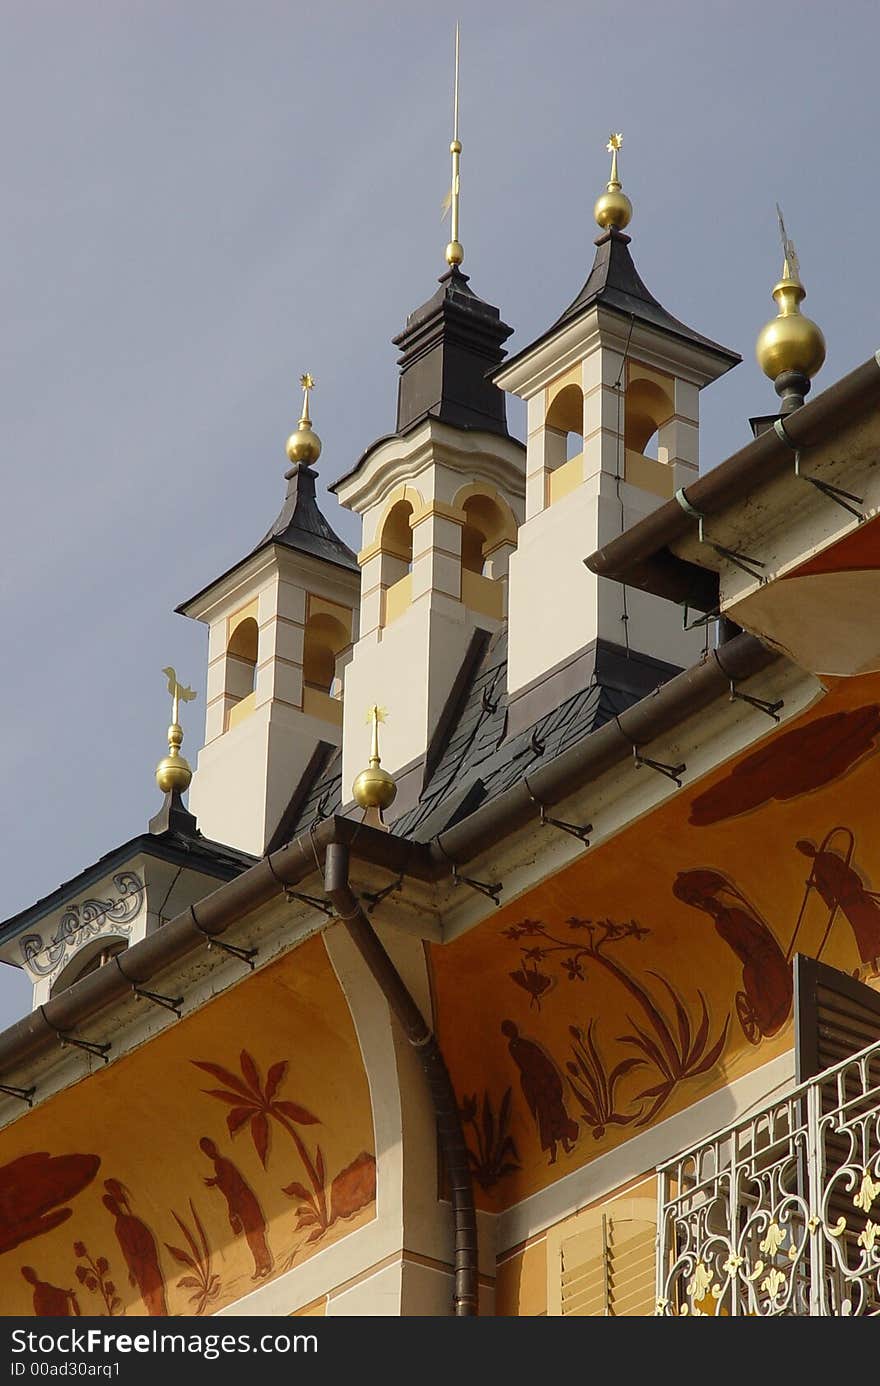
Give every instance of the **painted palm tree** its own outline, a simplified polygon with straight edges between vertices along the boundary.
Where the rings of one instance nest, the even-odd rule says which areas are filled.
[[[225,1120],[231,1137],[248,1125],[254,1146],[263,1166],[267,1169],[272,1123],[284,1130],[291,1139],[306,1172],[311,1191],[297,1184],[297,1197],[304,1195],[318,1228],[323,1232],[329,1225],[326,1191],[326,1173],[323,1153],[318,1145],[313,1159],[296,1126],[319,1124],[320,1119],[299,1103],[280,1097],[278,1093],[288,1068],[288,1061],[279,1061],[270,1067],[263,1085],[256,1062],[248,1051],[242,1049],[240,1057],[241,1078],[220,1065],[204,1061],[192,1061],[194,1065],[222,1084],[221,1088],[203,1091],[230,1107]]]

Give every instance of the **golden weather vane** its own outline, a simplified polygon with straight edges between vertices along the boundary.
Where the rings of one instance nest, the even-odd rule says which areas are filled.
[[[198,694],[191,688],[183,685],[179,682],[175,670],[171,665],[161,671],[166,675],[168,682],[168,691],[172,698],[172,723],[177,725],[179,718],[179,702],[189,702],[194,700]]]
[[[449,147],[452,157],[452,179],[450,188],[444,203],[444,216],[451,210],[450,240],[446,247],[445,256],[447,263],[452,267],[462,264],[464,251],[459,238],[460,174],[460,158],[462,146],[459,137],[459,76],[460,26],[456,22],[455,37],[453,117],[453,137]]]
[[[179,722],[179,703],[193,701],[197,695],[193,689],[180,683],[173,667],[169,666],[162,670],[167,678],[168,691],[172,698],[172,719],[168,731],[168,755],[160,761],[156,771],[156,780],[159,787],[164,793],[174,792],[183,793],[188,787],[192,778],[191,768],[180,752],[183,736],[183,732]]]

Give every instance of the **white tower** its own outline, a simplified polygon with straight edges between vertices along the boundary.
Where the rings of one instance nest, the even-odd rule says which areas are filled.
[[[357,634],[359,575],[355,555],[332,530],[316,504],[314,467],[322,447],[309,418],[309,393],[314,383],[309,375],[303,376],[304,406],[298,429],[288,441],[287,495],[279,517],[251,554],[178,608],[181,613],[205,623],[209,630],[206,731],[190,793],[190,807],[205,835],[258,855],[265,850],[295,787],[320,743],[340,745],[342,733],[342,672]]]
[[[495,382],[528,402],[526,517],[510,566],[508,687],[512,727],[529,725],[529,694],[552,679],[562,688],[610,663],[643,693],[700,655],[704,633],[684,630],[681,611],[656,597],[598,578],[584,566],[583,558],[650,512],[698,476],[699,391],[741,360],[737,354],[701,336],[671,316],[648,291],[635,269],[624,230],[633,210],[618,179],[617,156],[622,136],[610,140],[612,176],[594,211],[601,230],[594,265],[580,293],[552,327],[493,374]],[[543,688],[542,700],[552,702],[553,689]]]

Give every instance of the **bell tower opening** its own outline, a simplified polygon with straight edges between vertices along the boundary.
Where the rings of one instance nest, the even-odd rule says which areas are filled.
[[[384,625],[390,624],[408,608],[411,602],[411,581],[413,558],[413,537],[411,522],[414,511],[412,503],[405,498],[396,501],[389,510],[381,529],[380,542],[382,560],[380,580],[385,588]]]
[[[636,362],[629,362],[625,398],[624,444],[626,480],[652,493],[668,498],[673,494],[673,479],[670,463],[676,456],[678,439],[674,436],[675,414],[675,379]]]
[[[248,608],[230,619],[230,632],[226,650],[224,691],[227,705],[226,729],[235,725],[252,711],[254,705],[259,642],[259,631],[256,617]]]
[[[576,380],[564,380],[547,389],[548,405],[545,420],[545,464],[547,480],[547,503],[552,504],[581,480],[584,443],[584,396],[582,387]]]
[[[500,619],[506,614],[507,596],[506,587],[510,555],[515,550],[518,530],[517,519],[505,501],[496,494],[490,494],[478,483],[470,485],[458,498],[464,521],[461,528],[461,601],[470,610]]]

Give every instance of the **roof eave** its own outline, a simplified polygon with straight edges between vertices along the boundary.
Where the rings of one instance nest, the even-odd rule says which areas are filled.
[[[676,601],[685,601],[707,612],[718,607],[718,574],[677,557],[672,547],[693,533],[696,515],[709,518],[760,490],[792,464],[794,449],[812,447],[827,438],[841,422],[880,404],[880,351],[785,419],[784,438],[772,427],[608,544],[583,560],[594,573]]]

